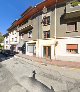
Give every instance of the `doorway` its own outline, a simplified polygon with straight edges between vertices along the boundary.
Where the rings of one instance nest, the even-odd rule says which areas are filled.
[[[51,59],[51,46],[43,46],[43,56],[47,58]]]

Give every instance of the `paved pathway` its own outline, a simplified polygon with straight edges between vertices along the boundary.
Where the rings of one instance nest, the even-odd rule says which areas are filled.
[[[53,65],[61,67],[65,67],[63,66],[73,68],[79,68],[80,70],[80,62],[76,62],[66,61],[55,60],[47,59],[39,58],[34,56],[30,56],[23,54],[17,54],[16,56],[20,57],[34,61],[41,63]]]

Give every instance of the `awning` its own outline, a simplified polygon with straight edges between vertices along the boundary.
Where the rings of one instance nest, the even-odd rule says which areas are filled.
[[[18,45],[16,46],[21,47],[22,47],[24,43],[24,41],[20,41]]]
[[[30,41],[28,42],[26,43],[28,44],[36,44],[36,41]]]
[[[67,49],[76,49],[74,50],[78,49],[78,45],[76,44],[67,44]]]

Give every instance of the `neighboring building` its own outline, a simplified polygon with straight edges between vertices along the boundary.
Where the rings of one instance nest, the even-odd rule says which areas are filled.
[[[9,38],[9,34],[7,32],[4,36],[4,49],[10,49],[10,45]]]
[[[78,0],[75,1],[75,2],[77,1],[77,5],[74,6],[73,2],[74,0],[46,0],[42,2],[39,4],[35,6],[37,7],[32,7],[27,10],[21,15],[22,17],[14,23],[14,25],[16,28],[16,30],[19,34],[19,41],[17,46],[20,47],[21,47],[22,53],[26,54],[27,55],[35,55],[36,57],[40,57],[44,58],[45,57],[50,59],[65,60],[66,57],[66,60],[75,61],[76,59],[76,57],[80,57],[80,23],[80,6],[78,4]],[[56,1],[58,2],[55,2]]]
[[[9,29],[8,28],[9,39],[10,49],[17,52],[18,51],[18,47],[17,46],[19,42],[19,32],[17,31],[17,27],[14,27],[14,25],[15,21]]]

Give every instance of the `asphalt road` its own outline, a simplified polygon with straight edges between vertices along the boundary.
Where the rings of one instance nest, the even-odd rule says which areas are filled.
[[[12,87],[13,89],[13,87],[17,88],[18,87],[20,90],[21,88],[22,86],[15,80],[13,76],[5,67],[6,66],[1,65],[1,62],[0,65],[0,92],[19,92],[17,91],[13,91]],[[26,92],[28,91],[23,91]],[[19,89],[17,89],[17,90],[18,90]],[[22,91],[20,91],[20,92],[21,92]]]
[[[27,86],[28,89],[26,89],[23,87],[21,86],[23,85],[21,85],[17,82],[13,76],[5,67],[0,64],[0,92],[54,92],[54,91],[48,88],[48,87],[41,83],[37,80],[33,78],[30,78],[26,76]],[[24,76],[23,79],[24,81]]]
[[[9,58],[2,55],[0,55],[1,59],[5,59],[1,61],[3,62],[0,62],[0,92],[80,92],[80,70],[78,70],[70,69],[65,67],[65,68],[56,67],[52,66],[44,66],[39,64],[39,65],[38,67],[38,63],[35,63],[29,60],[26,60],[22,58],[23,59],[12,57],[14,58]],[[48,82],[52,83],[52,81],[54,82],[54,86],[52,88],[52,86],[50,83],[51,88],[49,88],[45,85],[40,82],[42,79],[44,81],[48,83],[46,84],[50,84]],[[53,80],[49,81],[50,78],[52,78],[51,73],[53,74]],[[67,88],[66,91],[64,87],[63,84],[66,85]],[[61,79],[63,81],[60,81],[60,77]],[[59,72],[60,76],[58,74]],[[46,79],[47,76],[47,81]],[[47,69],[48,67],[48,71]],[[50,72],[49,70],[50,68]],[[56,68],[56,72],[55,70]],[[39,80],[40,77],[40,81]],[[55,90],[56,89],[58,90]]]
[[[2,62],[10,62],[8,61],[10,57],[5,57],[5,56],[0,54],[0,61],[1,59],[0,66],[0,92],[54,92],[53,88],[51,89],[50,89],[46,86],[37,80],[35,79],[35,75],[31,76],[33,77],[23,76],[21,77],[21,81],[25,81],[26,79],[26,85],[27,83],[26,87],[27,86],[26,88],[24,87],[15,79],[13,74],[6,68],[6,64],[2,64]]]

